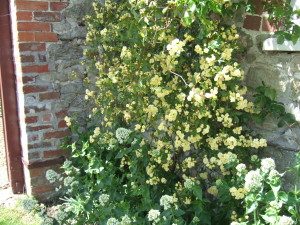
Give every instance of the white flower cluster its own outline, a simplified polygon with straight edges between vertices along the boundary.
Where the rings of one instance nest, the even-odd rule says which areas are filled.
[[[270,171],[269,174],[268,178],[271,180],[274,180],[280,177],[281,176],[279,172],[278,171],[273,169],[273,170]]]
[[[193,183],[195,182],[190,179],[187,179],[184,183],[184,187],[188,189],[192,189],[195,183]]]
[[[246,165],[241,163],[242,164],[238,164],[236,167],[238,177],[239,176],[240,176],[245,173],[247,172]]]
[[[99,197],[99,202],[101,206],[103,206],[109,201],[109,197],[111,197],[107,194],[101,194]]]
[[[157,222],[161,219],[159,217],[160,215],[160,211],[158,210],[151,209],[148,213],[148,220],[151,221]]]
[[[168,50],[170,55],[179,55],[183,50],[184,52],[183,48],[185,44],[184,42],[179,40],[180,39],[175,38],[177,39],[174,39],[171,43],[167,45],[167,50]]]
[[[28,213],[36,209],[37,209],[38,205],[38,201],[33,199],[24,199],[22,202],[22,206],[27,213],[28,211]]]
[[[126,215],[122,217],[121,220],[120,225],[130,225],[132,222],[132,220]]]
[[[271,170],[275,169],[275,163],[273,159],[269,158],[266,158],[262,160],[261,163],[261,170],[265,173],[269,173]]]
[[[40,224],[43,225],[53,225],[54,221],[52,218],[48,217],[44,217],[44,219],[42,223]]]
[[[123,128],[118,128],[116,131],[116,137],[119,143],[122,144],[124,143],[128,140],[130,133],[131,135],[131,131],[129,129]]]
[[[278,223],[280,225],[293,225],[294,224],[294,220],[293,222],[292,218],[285,216],[281,216]]]
[[[66,219],[68,215],[65,211],[61,210],[56,214],[56,219],[61,225],[62,223],[65,219]]]
[[[106,224],[107,225],[120,225],[120,223],[117,219],[112,217],[113,218],[109,218]]]
[[[260,187],[262,186],[262,182],[263,178],[260,174],[260,170],[255,170],[257,171],[252,171],[248,172],[248,173],[245,178],[245,188],[249,191],[255,191]]]
[[[66,177],[64,180],[64,186],[71,186],[74,180],[74,177]]]
[[[282,206],[282,203],[280,202],[275,201],[271,201],[270,204],[270,206],[274,208],[279,210]]]
[[[173,203],[173,197],[168,195],[163,195],[160,199],[160,205],[164,207],[164,210],[169,210],[167,209],[171,208],[171,204]]]
[[[57,181],[58,179],[59,181],[60,175],[53,170],[49,169],[51,170],[47,170],[46,173],[46,179],[51,183],[53,183]]]

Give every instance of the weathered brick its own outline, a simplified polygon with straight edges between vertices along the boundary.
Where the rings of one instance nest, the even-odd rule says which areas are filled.
[[[247,15],[244,21],[244,28],[252,30],[256,30],[259,31],[260,29],[261,21],[261,17],[259,16],[255,16]]]
[[[272,32],[276,31],[276,29],[273,22],[268,20],[268,18],[264,17],[262,19],[262,31],[267,31]]]
[[[29,170],[30,174],[32,178],[35,177],[43,176],[44,174],[44,169],[42,168],[33,168]]]
[[[52,92],[48,93],[44,93],[39,95],[39,99],[40,101],[49,100],[59,99],[60,97],[60,93],[58,92]]]
[[[56,117],[60,119],[65,118],[68,114],[66,110],[61,111],[56,113]]]
[[[22,72],[25,73],[42,73],[49,72],[49,70],[48,65],[32,65],[28,66],[22,66]]]
[[[51,125],[39,125],[41,126],[37,126],[31,127],[27,126],[27,131],[36,131],[45,130],[53,128]]]
[[[52,42],[57,42],[58,40],[57,34],[49,32],[37,32],[39,33],[35,33],[35,41],[39,41]]]
[[[264,5],[262,4],[262,0],[250,0],[247,2],[254,6],[254,13],[260,15],[264,12],[263,11]]]
[[[20,11],[16,13],[17,19],[17,21],[23,20],[27,20],[28,21],[32,20],[32,12],[22,11]]]
[[[17,27],[19,32],[20,31],[50,31],[51,26],[50,25],[49,23],[33,22],[18,22]]]
[[[25,107],[25,112],[26,114],[31,113],[36,113],[48,111],[50,109],[45,105],[41,106],[29,106]]]
[[[44,157],[47,158],[52,158],[60,156],[64,156],[67,155],[67,150],[63,149],[59,149],[61,150],[44,151]]]
[[[38,85],[28,85],[23,87],[23,92],[26,94],[30,93],[43,92],[48,90],[48,86]]]
[[[51,185],[43,185],[45,186],[41,186],[33,188],[32,187],[32,192],[33,194],[47,192],[53,190],[53,186]]]
[[[39,54],[38,56],[39,62],[47,62],[47,57],[45,55]]]
[[[59,22],[61,19],[61,14],[56,12],[34,12],[34,18],[36,21],[51,22]]]
[[[35,41],[35,34],[32,32],[18,32],[18,41],[22,42],[26,42]]]
[[[38,120],[38,116],[32,116],[30,117],[26,117],[25,120],[26,123],[36,123]]]
[[[39,143],[29,144],[28,147],[29,149],[44,148],[48,148],[52,146],[53,145],[49,142],[43,142]]]
[[[66,121],[65,120],[61,120],[60,122],[59,120],[58,127],[59,128],[65,128],[69,126],[66,125]]]
[[[22,76],[22,81],[25,85],[27,83],[34,82],[35,81],[35,77],[29,76],[24,76],[23,78]]]
[[[20,58],[21,62],[24,63],[30,62],[34,62],[34,56],[32,55],[21,55]]]
[[[52,117],[52,115],[51,114],[47,114],[42,116],[42,120],[43,122],[47,122],[51,121]]]
[[[28,152],[28,157],[31,159],[39,159],[41,155],[40,152],[30,152],[29,154]]]
[[[51,132],[48,132],[44,134],[44,139],[59,138],[61,138],[65,137],[70,134],[70,130],[68,129],[64,130]]]
[[[64,2],[51,2],[50,5],[50,10],[53,11],[60,11],[66,8],[69,4],[70,3]]]
[[[19,50],[22,51],[45,51],[46,49],[45,43],[20,43],[19,46]]]
[[[40,11],[44,11],[48,10],[48,2],[34,1],[16,1],[15,3],[17,10],[31,10]]]

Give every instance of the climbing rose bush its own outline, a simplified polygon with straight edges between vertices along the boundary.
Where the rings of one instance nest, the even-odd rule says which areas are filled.
[[[94,2],[95,13],[87,18],[88,33],[86,42],[89,47],[85,52],[90,71],[96,73],[92,80],[86,79],[88,86],[85,97],[93,105],[89,117],[93,123],[86,132],[80,132],[75,120],[66,117],[67,123],[78,136],[78,140],[67,146],[71,151],[70,159],[63,167],[67,176],[64,181],[66,194],[64,207],[69,216],[64,216],[62,221],[67,224],[208,224],[257,224],[257,217],[247,216],[255,211],[251,205],[253,201],[252,194],[259,190],[268,172],[274,170],[275,164],[269,159],[264,159],[259,166],[259,160],[250,162],[250,155],[267,145],[266,140],[254,135],[244,127],[253,115],[259,114],[260,109],[244,97],[248,89],[241,84],[245,74],[237,62],[239,36],[236,26],[225,24],[224,20],[243,4],[225,0],[221,1],[207,0],[203,2],[197,1],[150,1],[146,0],[114,1],[108,0],[104,2]],[[288,221],[292,218],[278,217],[278,220]],[[49,173],[53,180],[58,176]]]

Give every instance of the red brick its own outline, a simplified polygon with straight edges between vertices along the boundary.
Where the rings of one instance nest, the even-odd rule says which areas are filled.
[[[42,73],[49,72],[48,65],[31,65],[29,66],[22,66],[22,72],[25,73]]]
[[[36,85],[27,85],[29,86],[24,86],[23,89],[23,91],[25,94],[32,93],[47,91],[48,90],[48,86]]]
[[[17,19],[17,21],[23,20],[27,20],[28,21],[32,20],[32,12],[31,12],[20,11],[16,13]]]
[[[34,12],[34,20],[38,21],[47,22],[59,22],[61,19],[61,14],[56,12]]]
[[[43,142],[39,143],[29,144],[28,147],[29,149],[44,148],[48,148],[52,146],[53,145],[49,142]]]
[[[48,10],[48,2],[32,1],[18,1],[16,2],[15,2],[17,10],[27,10],[40,11],[44,11]]]
[[[20,58],[22,63],[30,62],[34,62],[34,56],[32,55],[21,55]]]
[[[45,43],[22,43],[20,44],[19,45],[19,50],[22,51],[45,51],[46,49]]]
[[[50,126],[51,125],[40,125],[42,126],[28,127],[27,126],[27,131],[37,131],[49,129],[54,127]]]
[[[61,111],[56,113],[56,117],[60,119],[65,118],[68,114],[66,110]]]
[[[51,2],[50,5],[50,10],[53,11],[60,11],[66,8],[69,4],[70,3],[64,2]]]
[[[244,21],[244,28],[251,30],[255,30],[259,31],[260,29],[261,21],[261,17],[259,16],[255,16],[247,15]]]
[[[44,172],[43,168],[33,168],[28,172],[30,172],[30,176],[33,178],[34,177],[43,176]]]
[[[58,41],[57,34],[49,32],[37,32],[39,33],[35,33],[35,41],[39,41],[52,42],[56,42]]]
[[[61,150],[44,151],[44,158],[51,158],[59,156],[63,156],[67,155],[67,150],[63,149],[59,149]]]
[[[35,41],[35,34],[32,32],[18,32],[18,41],[22,42],[26,42]]]
[[[19,31],[50,31],[51,26],[50,25],[49,23],[33,22],[18,22],[17,26]]]
[[[52,115],[51,114],[47,114],[42,116],[42,120],[43,122],[47,122],[51,121],[52,117]]]
[[[35,77],[25,76],[26,77],[22,77],[22,83],[24,84],[28,83],[33,82],[35,81]]]
[[[66,125],[66,121],[65,120],[61,120],[60,122],[59,120],[58,127],[59,128],[65,128],[69,126]]]
[[[60,93],[58,92],[51,92],[49,93],[44,93],[39,95],[39,101],[49,100],[58,99],[60,98]]]
[[[272,21],[269,21],[268,18],[264,17],[262,19],[262,31],[264,31],[275,32],[276,30],[276,29]]]
[[[26,117],[25,119],[25,123],[36,123],[38,120],[38,116],[32,116],[30,117]]]
[[[53,190],[53,186],[51,185],[43,185],[45,186],[41,186],[33,188],[32,189],[32,193],[34,194],[38,193],[42,193],[47,192]]]
[[[44,138],[45,139],[57,138],[61,138],[65,137],[70,134],[70,130],[66,129],[68,130],[57,131],[45,133]]]

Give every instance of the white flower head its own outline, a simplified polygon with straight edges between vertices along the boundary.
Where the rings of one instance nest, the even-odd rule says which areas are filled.
[[[159,221],[160,211],[158,210],[151,209],[148,213],[148,220],[151,221],[157,222]]]
[[[249,191],[255,191],[260,187],[262,186],[262,182],[263,178],[260,174],[260,171],[258,170],[254,171],[249,171],[245,178],[245,188]]]
[[[105,204],[109,201],[109,197],[111,197],[107,194],[101,194],[99,197],[99,202],[101,206],[105,206]]]
[[[240,165],[239,163],[236,167],[238,177],[239,176],[245,173],[246,171],[247,173],[246,165],[242,163]]]
[[[173,197],[168,195],[163,195],[160,200],[160,205],[164,207],[164,210],[166,210],[170,208],[171,208],[171,204],[173,203]]]
[[[122,217],[121,220],[120,225],[129,225],[133,222],[132,221],[128,215],[126,215]]]
[[[280,209],[282,207],[282,203],[280,202],[275,201],[271,201],[270,204],[270,206],[276,209]]]
[[[188,189],[192,189],[192,187],[193,187],[195,183],[190,179],[187,179],[184,183],[184,187]]]
[[[120,223],[117,219],[112,217],[113,218],[109,218],[106,224],[107,225],[120,225]]]
[[[119,143],[121,144],[125,143],[128,139],[130,134],[131,134],[131,130],[124,128],[118,128],[116,131],[116,137]]]
[[[261,164],[261,169],[264,173],[268,173],[272,170],[275,169],[275,163],[273,159],[269,158],[264,158],[266,159],[262,159]]]
[[[57,181],[58,179],[59,181],[60,175],[58,173],[53,170],[49,169],[51,170],[47,170],[46,173],[46,179],[51,183],[53,183]]]
[[[272,169],[274,170],[272,170],[269,172],[269,176],[268,176],[270,180],[272,180],[276,179],[280,177],[280,173],[276,170]]]
[[[294,223],[293,219],[289,217],[285,216],[281,216],[278,223],[280,225],[293,225]]]

